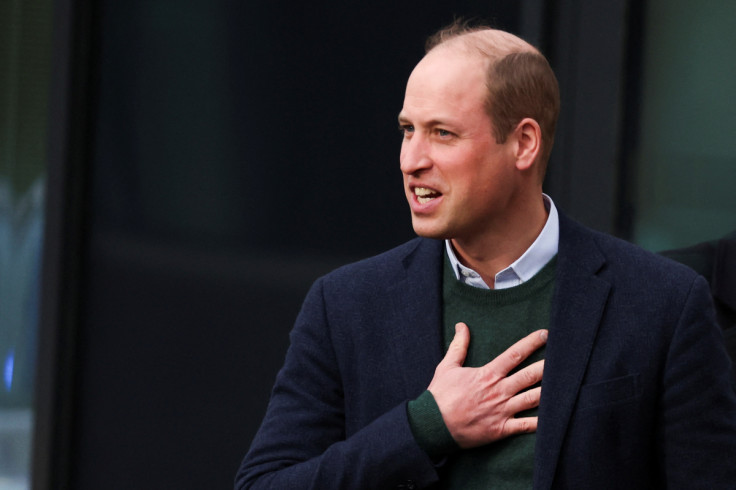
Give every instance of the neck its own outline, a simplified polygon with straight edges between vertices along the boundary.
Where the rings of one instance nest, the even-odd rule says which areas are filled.
[[[506,220],[499,225],[491,226],[482,234],[469,238],[453,238],[451,241],[457,257],[462,264],[478,272],[489,287],[494,288],[496,274],[509,266],[524,254],[527,249],[532,245],[543,229],[548,215],[543,199],[540,193],[537,199],[531,200],[528,206],[520,206],[515,218]]]

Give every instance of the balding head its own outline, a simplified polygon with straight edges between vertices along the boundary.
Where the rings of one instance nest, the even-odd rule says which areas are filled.
[[[519,122],[526,118],[532,118],[539,124],[542,132],[542,149],[539,162],[540,174],[543,178],[553,144],[560,104],[557,80],[545,57],[533,46],[520,38],[507,32],[486,27],[469,27],[466,23],[456,22],[432,35],[426,42],[427,55],[436,50],[456,50],[460,53],[478,56],[479,62],[483,63],[486,76],[487,97],[485,103],[485,109],[492,121],[497,142],[503,143]]]
[[[462,49],[469,53],[474,51],[482,57],[492,62],[514,52],[526,52],[540,54],[536,48],[519,37],[504,31],[483,27],[470,27],[459,23],[455,23],[439,31],[429,38],[425,46],[426,54],[437,47]]]

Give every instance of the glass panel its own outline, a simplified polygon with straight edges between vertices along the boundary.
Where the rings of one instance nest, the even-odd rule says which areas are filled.
[[[705,0],[697,2],[686,0],[649,0],[646,17],[640,144],[637,159],[638,177],[637,215],[634,241],[652,250],[676,248],[721,237],[736,228],[736,141],[734,130],[736,124],[736,59],[736,30],[733,25],[736,14],[736,3],[728,0]]]
[[[36,341],[43,218],[48,90],[50,73],[51,2],[47,0],[21,1],[0,1],[0,489],[28,489],[32,433]]]

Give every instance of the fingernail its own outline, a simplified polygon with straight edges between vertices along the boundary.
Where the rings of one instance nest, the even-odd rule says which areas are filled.
[[[548,335],[548,331],[546,330],[542,330],[540,333],[540,339],[544,341],[547,341]]]

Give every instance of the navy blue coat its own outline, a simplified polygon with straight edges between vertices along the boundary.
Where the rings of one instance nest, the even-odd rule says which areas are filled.
[[[543,381],[536,446],[534,489],[567,489],[736,488],[736,395],[720,330],[716,325],[706,280],[685,267],[614,238],[588,230],[561,215],[557,273]],[[236,488],[302,489],[427,488],[438,480],[438,468],[415,443],[407,420],[406,403],[425,391],[442,356],[441,293],[443,243],[419,238],[378,256],[339,269],[316,281],[307,296],[292,333],[285,363],[276,381],[266,415],[236,478]]]

